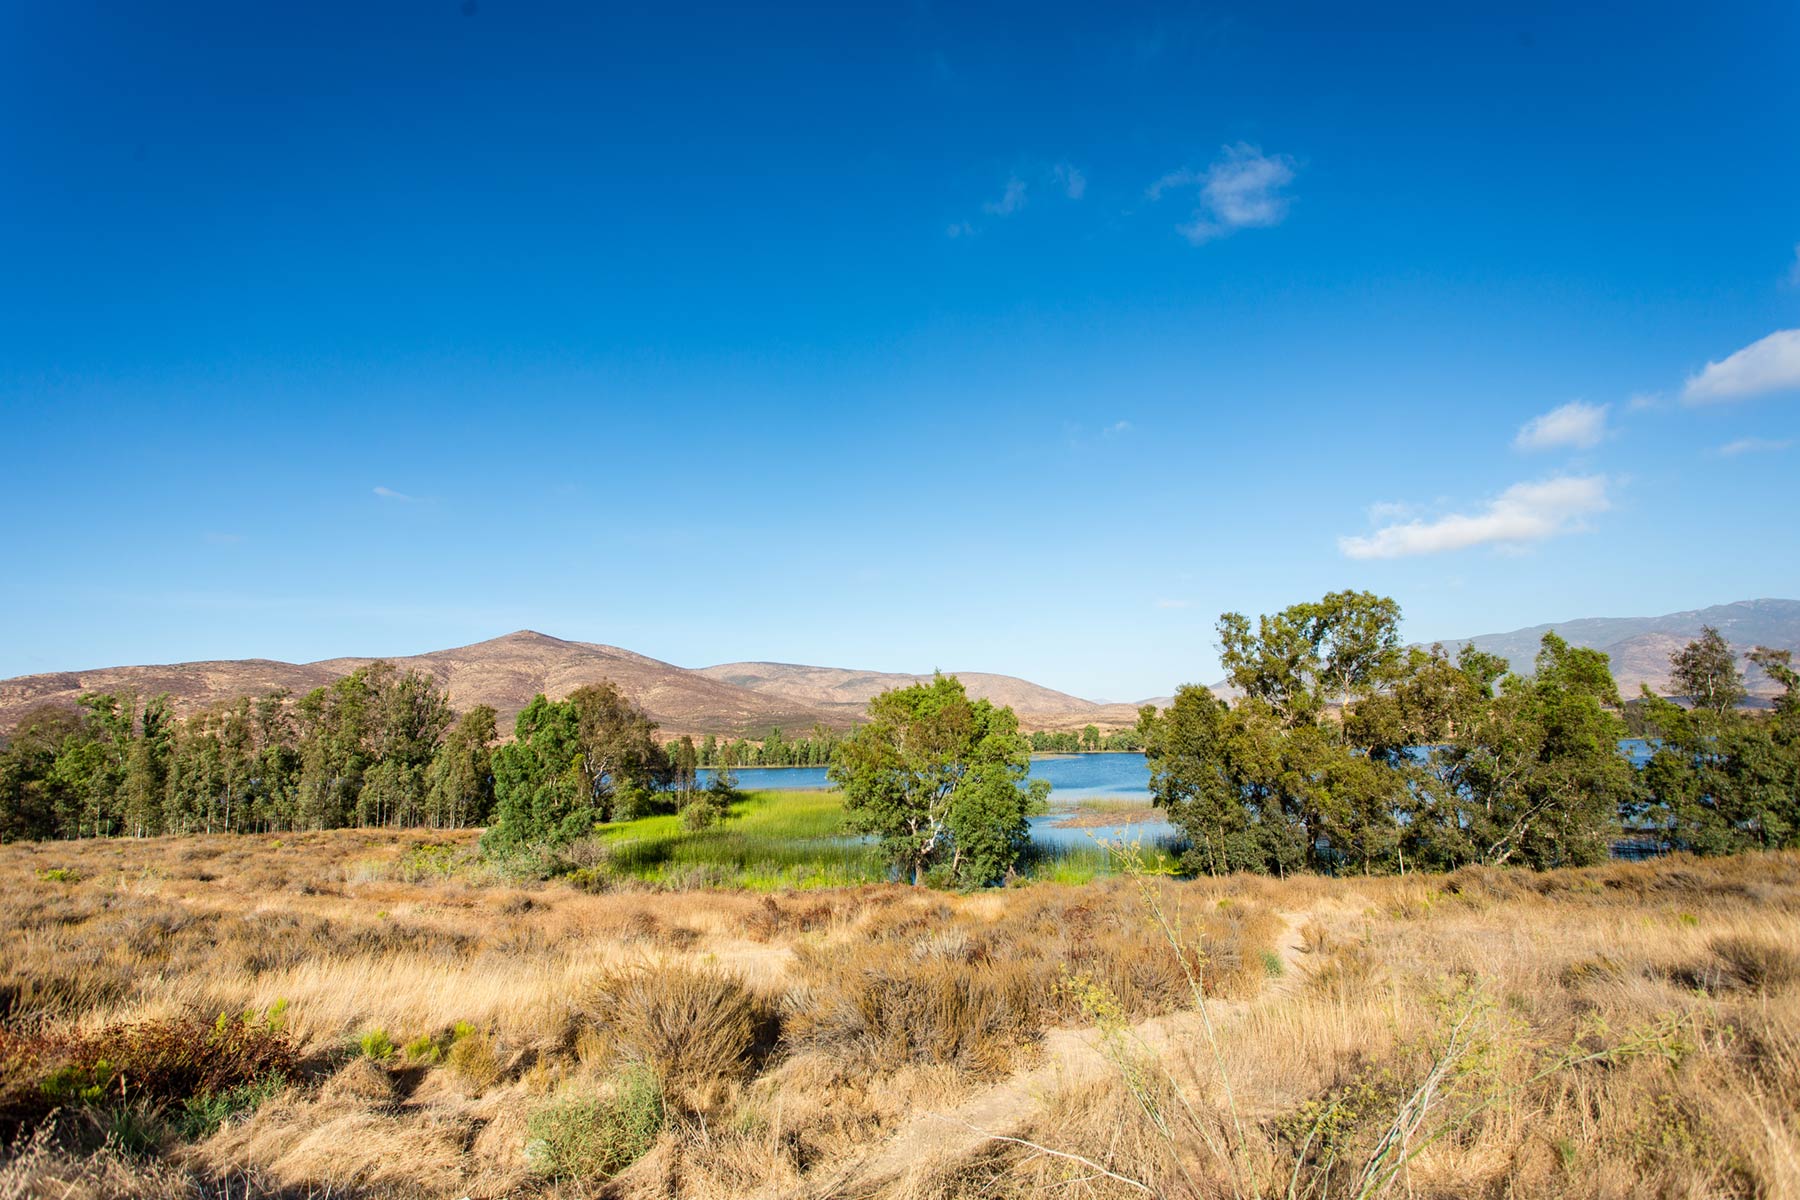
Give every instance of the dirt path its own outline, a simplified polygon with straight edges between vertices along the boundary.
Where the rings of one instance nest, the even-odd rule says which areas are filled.
[[[1045,1101],[1059,1091],[1100,1080],[1116,1069],[1108,1056],[1102,1032],[1096,1027],[1050,1029],[1045,1035],[1041,1062],[973,1095],[949,1112],[926,1112],[910,1120],[889,1140],[848,1170],[808,1187],[806,1195],[819,1198],[869,1195],[905,1175],[975,1151],[994,1136],[1015,1136]],[[1132,1047],[1161,1059],[1180,1052],[1183,1047],[1206,1044],[1206,1019],[1218,1033],[1249,1012],[1294,989],[1305,976],[1300,930],[1310,912],[1282,913],[1283,928],[1275,943],[1283,970],[1256,998],[1246,1001],[1208,1000],[1206,1014],[1190,1010],[1153,1018],[1132,1026],[1126,1036]]]

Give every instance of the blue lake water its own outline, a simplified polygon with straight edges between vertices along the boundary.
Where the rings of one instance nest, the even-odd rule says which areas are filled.
[[[1160,814],[1148,821],[1096,827],[1059,826],[1080,803],[1091,800],[1118,800],[1146,804],[1150,802],[1148,762],[1142,753],[1100,753],[1039,756],[1033,759],[1029,776],[1051,783],[1050,812],[1029,819],[1033,840],[1042,846],[1075,847],[1091,845],[1100,840],[1166,844],[1180,835]],[[736,769],[738,786],[745,790],[822,790],[832,786],[823,767],[761,767]],[[1635,767],[1642,767],[1656,747],[1645,739],[1625,739],[1619,746]],[[712,777],[712,770],[701,770],[698,778],[703,787]]]
[[[1159,814],[1156,819],[1124,825],[1074,828],[1057,826],[1081,802],[1102,799],[1148,804],[1150,800],[1148,767],[1143,753],[1121,753],[1048,755],[1032,759],[1030,776],[1051,783],[1050,813],[1029,819],[1033,840],[1043,846],[1076,847],[1093,845],[1097,840],[1156,843],[1176,838],[1178,832]],[[738,787],[745,790],[818,790],[831,787],[824,767],[761,767],[736,769]],[[713,777],[711,769],[699,772],[702,787]]]
[[[1047,780],[1052,786],[1051,805],[1058,808],[1071,807],[1087,799],[1110,798],[1131,800],[1147,804],[1150,800],[1148,767],[1143,753],[1100,753],[1034,757],[1030,778]],[[735,769],[738,785],[742,790],[819,790],[831,787],[824,767],[759,767]],[[715,773],[709,769],[699,771],[699,782],[704,787]]]

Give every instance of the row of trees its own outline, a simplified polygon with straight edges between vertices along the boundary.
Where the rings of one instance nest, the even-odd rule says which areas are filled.
[[[722,768],[762,766],[825,766],[830,764],[842,737],[824,726],[815,726],[810,735],[788,740],[778,727],[760,742],[740,738],[724,741],[710,733],[697,746],[698,766],[702,768]]]
[[[1097,726],[1089,724],[1079,734],[1069,731],[1035,731],[1029,735],[1030,750],[1039,753],[1080,753],[1132,751],[1141,751],[1144,747],[1143,737],[1136,728],[1121,729],[1103,735]]]
[[[1200,872],[1393,871],[1511,863],[1548,867],[1599,862],[1624,830],[1646,833],[1665,847],[1708,852],[1795,844],[1800,774],[1800,700],[1784,653],[1760,652],[1759,661],[1787,690],[1771,715],[1740,712],[1743,683],[1715,631],[1675,658],[1678,685],[1702,701],[1691,710],[1644,693],[1645,718],[1661,740],[1645,772],[1635,771],[1622,741],[1628,733],[1606,655],[1545,635],[1531,676],[1512,673],[1501,659],[1466,646],[1454,660],[1440,647],[1401,649],[1398,604],[1387,598],[1346,590],[1251,621],[1231,612],[1219,621],[1223,663],[1242,698],[1230,705],[1201,686],[1181,688],[1171,708],[1142,716],[1154,800],[1189,837],[1189,867]]]
[[[377,662],[297,699],[285,692],[233,702],[179,721],[166,699],[106,693],[83,696],[76,710],[44,709],[27,716],[0,754],[0,839],[238,831],[373,825],[449,827],[481,822],[491,810],[493,790],[489,757],[497,738],[494,709],[481,705],[455,719],[445,694],[432,678]]]

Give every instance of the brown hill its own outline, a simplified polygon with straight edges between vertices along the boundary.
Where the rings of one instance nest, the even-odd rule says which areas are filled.
[[[739,687],[617,647],[566,641],[529,630],[468,646],[388,660],[403,668],[426,671],[443,684],[457,709],[485,703],[499,710],[501,729],[509,730],[513,718],[538,691],[558,699],[584,684],[610,680],[642,707],[668,732],[760,736],[776,726],[790,732],[809,730],[816,722],[843,730],[853,715]],[[28,709],[47,702],[72,704],[82,692],[131,691],[141,695],[170,694],[178,711],[189,712],[220,701],[286,688],[298,694],[326,684],[375,659],[359,657],[298,664],[264,660],[216,661],[154,666],[137,666],[25,676],[0,681],[0,729],[11,728]]]
[[[1800,651],[1800,600],[1756,599],[1649,617],[1583,618],[1500,633],[1443,640],[1451,650],[1471,641],[1477,648],[1507,658],[1515,670],[1529,672],[1543,634],[1553,629],[1573,645],[1605,651],[1622,694],[1629,699],[1643,684],[1660,693],[1669,691],[1670,656],[1710,626],[1719,629],[1737,656],[1751,695],[1766,699],[1780,692],[1777,684],[1748,661],[1748,653],[1757,646]]]
[[[767,662],[739,662],[701,668],[695,673],[759,693],[844,714],[847,719],[861,715],[869,699],[883,690],[931,681],[932,675],[872,671]],[[1014,709],[1026,729],[1052,729],[1077,728],[1090,723],[1107,729],[1131,725],[1137,720],[1136,708],[1128,704],[1104,704],[1087,700],[1015,677],[979,672],[946,672],[959,678],[972,696]]]

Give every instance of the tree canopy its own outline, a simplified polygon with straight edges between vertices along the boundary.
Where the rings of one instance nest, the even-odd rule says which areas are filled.
[[[1015,866],[1028,842],[1027,816],[1042,806],[1049,785],[1027,779],[1031,754],[1012,710],[983,700],[971,701],[959,679],[937,676],[932,682],[883,692],[868,703],[868,721],[841,744],[829,777],[842,788],[852,830],[875,836],[897,870],[912,881],[971,887],[996,882]]]

